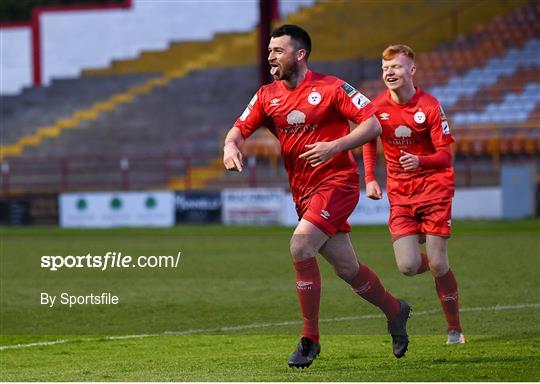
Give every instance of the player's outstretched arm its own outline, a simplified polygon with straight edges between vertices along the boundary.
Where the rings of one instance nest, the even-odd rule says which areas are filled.
[[[318,166],[327,161],[338,152],[346,151],[362,145],[374,139],[380,135],[382,131],[381,125],[374,115],[372,115],[355,128],[347,135],[330,142],[318,142],[306,145],[307,151],[301,154],[299,157],[305,159],[314,167]]]
[[[227,134],[225,139],[224,146],[224,150],[223,162],[226,169],[230,171],[236,171],[241,172],[243,168],[243,158],[242,154],[239,149],[245,141],[241,132],[238,127],[232,127]]]

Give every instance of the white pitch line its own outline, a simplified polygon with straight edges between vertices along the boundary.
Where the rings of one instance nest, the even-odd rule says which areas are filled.
[[[111,336],[100,338],[68,339],[63,339],[25,344],[21,344],[0,346],[0,351],[11,349],[16,349],[63,344],[71,342],[105,340],[118,340],[142,338],[162,336],[173,336],[220,332],[239,331],[241,330],[267,328],[300,324],[303,322],[295,320],[296,321],[289,321],[269,323],[260,323],[245,325],[203,329],[195,329],[180,331],[167,331],[162,333],[150,334]],[[477,312],[492,311],[515,310],[540,307],[540,303],[527,303],[529,304],[506,305],[498,305],[486,307],[479,307],[461,308],[459,312]],[[384,314],[375,314],[371,315],[352,316],[321,319],[318,321],[325,323],[345,321],[352,321],[379,318],[384,318]],[[424,311],[413,312],[413,316],[421,316],[439,313],[441,309],[436,309]]]

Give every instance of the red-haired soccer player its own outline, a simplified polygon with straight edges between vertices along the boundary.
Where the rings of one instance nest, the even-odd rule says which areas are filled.
[[[311,49],[311,40],[306,31],[296,25],[284,25],[272,31],[269,46],[269,61],[274,82],[259,89],[243,113],[236,121],[226,136],[224,150],[224,164],[227,170],[242,171],[243,163],[240,148],[246,138],[262,125],[268,127],[280,142],[281,150],[299,217],[299,222],[290,241],[290,251],[296,271],[296,289],[303,317],[302,339],[288,361],[290,367],[308,367],[320,352],[318,323],[321,281],[316,255],[320,253],[333,267],[337,275],[347,282],[357,294],[383,311],[387,318],[389,332],[392,336],[394,355],[399,358],[406,353],[408,342],[406,325],[410,310],[406,302],[395,298],[384,288],[376,274],[357,259],[349,237],[351,227],[347,220],[357,204],[359,193],[359,179],[358,170],[350,149],[363,144],[377,137],[381,131],[372,103],[354,88],[342,80],[309,71],[307,62]],[[351,131],[347,120],[353,121],[357,126]]]
[[[436,98],[414,86],[413,77],[416,71],[414,50],[404,45],[391,45],[382,52],[382,76],[387,89],[373,101],[377,109],[377,116],[383,129],[381,137],[387,168],[387,192],[391,207],[389,226],[398,270],[409,277],[430,270],[434,277],[436,289],[447,322],[448,344],[461,344],[465,342],[459,317],[458,292],[457,283],[448,261],[447,242],[451,232],[451,208],[454,191],[454,173],[452,162],[451,144],[454,140],[450,133],[449,127],[444,111]],[[367,196],[373,199],[381,199],[381,189],[374,174],[377,148],[376,139],[364,146],[364,155],[366,191]],[[421,252],[419,244],[425,241],[427,254]]]

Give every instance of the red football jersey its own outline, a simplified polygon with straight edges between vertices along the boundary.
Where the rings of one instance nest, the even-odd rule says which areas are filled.
[[[452,166],[442,169],[424,169],[420,167],[412,171],[405,171],[398,160],[402,155],[401,150],[419,156],[431,155],[454,142],[444,111],[436,98],[429,94],[417,88],[415,94],[408,103],[401,105],[392,100],[389,89],[382,93],[373,101],[377,109],[377,116],[383,129],[381,137],[386,161],[387,173],[387,191],[389,199],[392,204],[409,204],[441,199],[454,196],[454,171]]]
[[[288,173],[291,190],[295,201],[298,205],[303,198],[307,198],[321,183],[333,180],[358,183],[358,171],[355,159],[349,150],[337,154],[327,162],[314,168],[304,159],[298,157],[307,150],[304,145],[325,141],[331,141],[347,135],[350,131],[349,120],[359,124],[375,113],[375,108],[369,99],[341,79],[308,71],[303,81],[294,89],[288,88],[284,81],[276,81],[259,89],[243,113],[237,120],[234,125],[240,129],[245,139],[261,126],[266,126],[279,140],[285,167]]]

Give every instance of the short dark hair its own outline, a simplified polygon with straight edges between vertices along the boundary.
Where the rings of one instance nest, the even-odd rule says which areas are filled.
[[[306,49],[306,57],[309,57],[311,50],[311,39],[309,35],[305,30],[300,27],[296,25],[286,24],[276,28],[271,32],[270,37],[275,38],[287,35],[296,43],[296,49]]]

